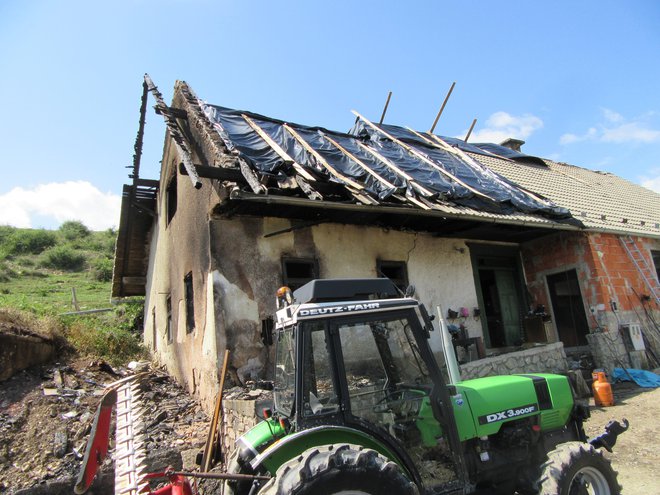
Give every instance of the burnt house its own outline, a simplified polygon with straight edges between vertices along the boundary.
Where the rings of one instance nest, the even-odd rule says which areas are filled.
[[[492,355],[509,352],[528,353],[543,344],[561,357],[547,362],[534,353],[528,361],[518,356],[512,359],[536,371],[565,369],[565,354],[591,353],[601,367],[635,359],[644,362],[658,345],[660,241],[660,195],[615,176],[524,154],[519,140],[498,144],[476,144],[392,125],[377,124],[356,113],[355,125],[346,133],[305,126],[205,103],[183,82],[177,82],[172,103],[168,107],[147,76],[143,101],[144,114],[148,90],[156,97],[156,109],[167,123],[160,179],[140,179],[138,164],[124,193],[113,281],[113,297],[145,296],[145,343],[170,372],[207,403],[213,399],[224,349],[231,350],[230,373],[235,383],[269,376],[271,356],[262,341],[263,330],[272,324],[276,290],[283,285],[295,288],[314,278],[389,277],[403,290],[413,284],[419,299],[442,315],[457,334],[456,342],[467,374],[522,371],[510,360],[494,361]],[[135,153],[139,158],[140,132]],[[438,349],[437,335],[430,342]]]

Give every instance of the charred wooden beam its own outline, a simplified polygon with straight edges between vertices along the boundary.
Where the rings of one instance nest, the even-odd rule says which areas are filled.
[[[183,161],[194,187],[197,189],[201,188],[202,184],[196,171],[191,158],[192,154],[190,150],[186,137],[176,120],[170,112],[171,109],[167,106],[163,99],[162,95],[151,79],[148,74],[145,74],[144,79],[150,91],[154,96],[157,102],[156,109],[163,115],[166,125]]]
[[[246,180],[240,169],[220,167],[215,167],[199,165],[194,165],[196,171],[199,177],[224,181],[228,181],[245,183]],[[187,169],[183,163],[179,163],[179,172],[183,175],[188,175]]]

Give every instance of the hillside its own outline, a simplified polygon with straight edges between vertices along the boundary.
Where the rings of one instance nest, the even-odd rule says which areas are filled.
[[[140,341],[142,301],[111,305],[110,293],[116,233],[112,230],[98,232],[90,231],[82,222],[66,221],[58,230],[28,229],[0,226],[0,320],[3,324],[0,328],[1,333],[13,328],[15,333],[36,334],[55,341],[59,350],[105,359],[111,362],[121,362],[142,355]],[[90,314],[66,314],[102,309],[109,311]]]

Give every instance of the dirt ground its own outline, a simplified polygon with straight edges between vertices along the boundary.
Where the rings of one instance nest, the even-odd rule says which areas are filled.
[[[612,454],[604,453],[610,459],[614,468],[619,474],[619,482],[623,487],[622,493],[626,495],[660,495],[660,389],[644,389],[630,383],[622,383],[613,385],[616,405],[611,407],[595,407],[592,398],[590,402],[592,415],[585,425],[586,433],[591,439],[604,431],[604,427],[610,420],[626,418],[630,423],[629,430],[619,437]]]
[[[0,494],[19,492],[32,495],[71,493],[73,478],[78,472],[85,443],[103,384],[113,381],[129,372],[124,368],[112,369],[100,363],[79,360],[27,370],[0,384]],[[613,385],[616,406],[604,408],[595,407],[591,399],[592,416],[585,426],[588,435],[592,438],[602,433],[609,420],[627,418],[630,422],[630,429],[620,436],[612,454],[605,453],[612,461],[625,495],[660,495],[660,451],[657,444],[660,437],[660,389],[641,389],[632,383]],[[203,445],[208,429],[208,419],[191,398],[161,371],[151,369],[152,376],[144,393],[147,404],[147,418],[148,452],[157,454],[151,463],[151,471],[157,471],[168,465],[191,468],[195,467],[182,459],[196,453]],[[94,493],[107,493],[107,489],[97,488]],[[108,458],[105,468],[112,464]]]

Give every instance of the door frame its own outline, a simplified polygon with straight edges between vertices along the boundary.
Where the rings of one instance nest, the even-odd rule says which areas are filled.
[[[590,317],[589,306],[584,295],[586,291],[580,279],[579,274],[578,264],[571,264],[551,269],[538,274],[543,277],[544,288],[545,288],[549,313],[552,316],[551,321],[551,327],[554,334],[554,342],[562,342],[560,338],[555,315],[555,309],[552,300],[550,289],[548,282],[548,277],[556,275],[573,270],[576,272],[578,285],[587,324],[587,334],[589,333],[590,327]]]
[[[526,289],[526,284],[519,246],[517,245],[497,245],[482,243],[467,242],[466,244],[470,250],[470,256],[473,276],[478,303],[480,311],[480,317],[485,348],[491,348],[490,336],[485,309],[485,306],[479,273],[479,266],[478,261],[482,258],[506,258],[513,263],[505,268],[510,269],[515,272],[513,276],[519,305],[520,326],[520,334],[524,337],[524,331],[522,323],[522,319],[526,310],[529,306],[529,298]]]

